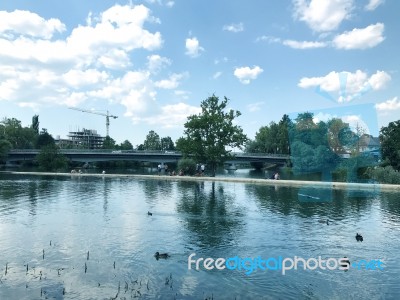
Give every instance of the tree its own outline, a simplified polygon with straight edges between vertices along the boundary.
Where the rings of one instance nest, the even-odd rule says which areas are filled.
[[[32,123],[31,128],[37,133],[35,134],[39,134],[39,117],[38,115],[34,115],[32,118]]]
[[[9,151],[11,148],[11,143],[7,140],[3,138],[0,138],[0,162],[5,160]]]
[[[43,146],[40,151],[36,158],[38,162],[39,166],[40,169],[44,171],[54,171],[65,168],[67,164],[67,162],[64,156],[59,152],[58,148],[54,145],[48,144],[50,145]]]
[[[329,146],[334,153],[345,153],[347,148],[353,143],[353,133],[350,128],[348,123],[342,122],[344,121],[338,118],[333,118],[327,122],[328,130],[327,134]]]
[[[290,147],[291,155],[291,161],[293,165],[293,170],[298,173],[317,172],[321,172],[327,174],[335,168],[339,162],[339,156],[335,153],[334,149],[336,145],[330,147],[329,139],[331,139],[333,143],[338,134],[336,128],[330,136],[329,132],[329,127],[326,122],[321,121],[316,124],[312,113],[307,112],[298,115],[295,123],[291,127],[289,132],[291,145]]]
[[[216,167],[231,157],[230,150],[225,149],[228,147],[235,148],[241,148],[248,140],[241,127],[237,125],[233,125],[233,120],[241,115],[241,112],[232,110],[226,111],[229,99],[225,97],[221,102],[214,94],[212,96],[201,102],[201,113],[197,115],[192,115],[187,118],[187,121],[184,125],[185,129],[184,133],[186,137],[181,137],[177,142],[177,148],[186,156],[192,155],[198,161],[205,162],[210,168],[212,172],[212,176],[215,176]]]
[[[26,127],[22,127],[21,123],[22,122],[14,118],[8,119],[10,118],[4,118],[2,122],[2,130],[1,135],[11,143],[13,149],[19,149],[34,148],[35,142],[37,135],[33,129]]]
[[[166,137],[161,138],[160,142],[161,146],[161,150],[165,151],[168,150],[175,150],[175,146],[173,141],[172,141],[171,137],[168,136]]]
[[[143,144],[145,150],[161,150],[161,143],[159,135],[155,132],[156,131],[151,130],[146,137],[146,138]]]
[[[271,122],[268,126],[264,126],[260,128],[255,137],[255,141],[250,141],[246,146],[246,152],[272,153],[289,154],[290,152],[289,133],[289,129],[292,125],[292,122],[286,113],[279,122],[278,124]]]
[[[400,170],[400,120],[391,122],[386,127],[382,127],[380,131],[380,137],[382,157],[385,162],[390,165],[396,170]]]
[[[103,142],[103,144],[102,148],[105,149],[115,149],[115,144],[116,144],[115,140],[110,137],[111,136],[106,136]]]
[[[120,144],[120,149],[123,150],[131,150],[133,149],[133,145],[127,140],[124,141],[124,142]]]
[[[55,145],[55,142],[53,137],[48,133],[46,129],[42,129],[37,139],[36,146],[37,149],[40,149],[45,146],[50,145]]]

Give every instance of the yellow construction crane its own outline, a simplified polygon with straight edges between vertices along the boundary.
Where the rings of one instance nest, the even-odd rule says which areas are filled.
[[[106,118],[106,132],[108,137],[109,135],[109,131],[110,119],[109,119],[110,117],[115,119],[119,117],[118,116],[110,115],[108,109],[106,115],[105,113],[97,112],[97,111],[81,109],[82,108],[69,107],[69,109],[75,110],[83,112],[95,114],[103,116],[107,117]]]

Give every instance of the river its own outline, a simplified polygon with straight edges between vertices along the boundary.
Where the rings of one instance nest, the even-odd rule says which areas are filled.
[[[251,299],[398,299],[400,295],[400,198],[398,192],[303,188],[230,182],[192,181],[178,181],[158,179],[112,178],[71,176],[63,177],[0,174],[0,299]],[[296,257],[321,259],[349,257],[350,263],[373,260],[383,262],[378,269],[376,264],[353,266],[347,271],[325,268],[288,270],[282,275],[282,270],[244,269],[207,270],[202,264],[198,271],[194,262],[188,270],[188,256],[194,253],[193,259],[204,258],[292,258]],[[156,251],[170,254],[167,259],[153,257]],[[356,233],[362,234],[363,242],[356,241]]]

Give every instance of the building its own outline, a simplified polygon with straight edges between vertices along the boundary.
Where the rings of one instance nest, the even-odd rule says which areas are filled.
[[[83,127],[82,131],[69,132],[68,139],[62,139],[58,136],[55,140],[56,144],[62,149],[102,149],[105,138],[99,135],[96,130],[84,129]]]

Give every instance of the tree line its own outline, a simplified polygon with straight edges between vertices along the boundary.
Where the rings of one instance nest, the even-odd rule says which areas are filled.
[[[358,127],[352,130],[349,125],[339,118],[333,118],[325,122],[321,121],[316,122],[313,114],[309,112],[301,113],[292,121],[286,113],[278,123],[273,122],[260,128],[252,140],[245,135],[242,128],[233,121],[241,116],[240,111],[228,109],[229,98],[224,97],[221,101],[218,96],[212,95],[200,103],[201,110],[199,114],[188,116],[184,129],[183,135],[174,143],[169,136],[161,138],[155,131],[151,130],[142,144],[137,146],[136,150],[177,150],[183,153],[184,158],[207,164],[209,170],[213,176],[217,167],[232,157],[232,149],[237,148],[242,149],[246,152],[285,154],[289,156],[288,164],[294,172],[302,173],[313,172],[331,172],[340,170],[348,172],[348,179],[352,181],[361,167],[372,178],[379,177],[378,172],[371,171],[368,167],[373,165],[369,158],[361,155],[360,143],[361,137],[366,135],[362,127]],[[38,116],[32,117],[32,124],[28,127],[22,127],[20,120],[4,118],[0,125],[0,160],[4,161],[7,153],[10,149],[32,148],[39,148],[50,145],[54,148],[51,136],[44,128],[40,133]],[[379,136],[381,144],[381,158],[380,165],[374,167],[383,168],[388,172],[395,174],[400,170],[400,120],[381,128]],[[133,145],[127,140],[118,145],[111,137],[107,136],[103,144],[103,149],[133,150]],[[346,153],[350,153],[350,159],[342,160],[340,156]]]

